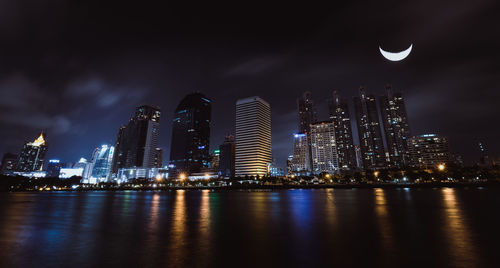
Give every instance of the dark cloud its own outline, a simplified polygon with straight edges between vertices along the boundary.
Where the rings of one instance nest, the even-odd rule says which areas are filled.
[[[258,94],[272,104],[273,154],[283,166],[292,148],[292,134],[297,130],[296,99],[304,90],[311,90],[317,102],[320,119],[327,119],[326,99],[334,88],[350,99],[362,84],[369,92],[381,95],[387,82],[405,93],[413,134],[436,132],[450,136],[453,150],[463,154],[471,161],[477,157],[476,141],[483,140],[495,156],[500,148],[499,131],[495,126],[499,96],[497,83],[500,39],[497,2],[490,0],[466,1],[389,1],[343,2],[333,7],[300,3],[283,5],[247,3],[244,8],[225,10],[228,6],[221,4],[190,5],[186,6],[170,3],[91,1],[80,2],[64,0],[40,1],[0,1],[0,152],[19,151],[23,141],[34,137],[39,130],[47,130],[50,143],[49,156],[71,161],[90,154],[95,145],[114,142],[118,126],[125,124],[138,104],[152,103],[162,107],[160,144],[169,155],[172,112],[186,93],[199,90],[213,100],[212,148],[220,144],[227,133],[234,133],[234,104],[237,99]],[[378,52],[379,44],[391,52],[407,48],[411,42],[415,47],[408,59],[397,63],[385,61]]]

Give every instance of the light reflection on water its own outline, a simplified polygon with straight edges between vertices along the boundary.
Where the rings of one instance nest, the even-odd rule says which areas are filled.
[[[444,218],[445,222],[444,230],[445,230],[449,245],[450,253],[454,258],[450,258],[455,267],[481,267],[479,262],[480,258],[477,257],[477,251],[474,247],[475,244],[472,241],[470,235],[470,230],[464,217],[460,202],[456,196],[456,190],[452,188],[443,188],[441,191],[443,198],[442,198],[445,210]]]
[[[392,189],[354,190],[346,189],[218,192],[210,191],[120,192],[0,193],[0,267],[66,266],[191,266],[200,267],[209,265],[224,266],[335,266],[365,266],[373,263],[389,267],[412,266],[477,267],[490,265],[497,253],[488,241],[500,241],[500,219],[496,212],[500,204],[500,189],[437,189]]]

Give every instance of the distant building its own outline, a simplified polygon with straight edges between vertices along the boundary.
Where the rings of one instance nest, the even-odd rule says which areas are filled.
[[[274,163],[270,163],[269,166],[269,176],[272,177],[283,177],[285,176],[285,172],[283,168],[278,166]]]
[[[318,174],[322,172],[335,173],[339,173],[339,168],[337,151],[335,138],[335,134],[334,123],[329,121],[323,121],[310,125],[311,131],[311,148],[312,156],[311,154],[312,162],[312,171],[314,174]]]
[[[219,146],[219,175],[223,177],[235,177],[235,157],[236,149],[235,138],[231,135],[227,135],[225,139],[224,143]]]
[[[169,178],[169,174],[167,169],[163,168],[122,168],[124,169],[119,169],[116,175],[115,181],[118,183],[125,183],[135,179],[161,180]]]
[[[332,96],[328,101],[330,119],[334,124],[338,158],[339,164],[339,168],[342,170],[351,170],[356,169],[357,165],[355,152],[354,148],[349,109],[348,103],[346,99],[341,98],[337,90],[334,90]]]
[[[267,165],[272,162],[271,145],[271,109],[269,103],[258,97],[251,97],[238,100],[236,104],[236,145],[235,168],[235,174],[237,177],[246,176],[263,176],[267,174]]]
[[[287,176],[291,176],[293,173],[294,175],[293,170],[293,155],[289,155],[291,156],[288,156],[286,163],[286,174]]]
[[[210,156],[210,166],[209,164],[210,169],[216,172],[218,172],[220,163],[220,149],[217,149],[213,151],[213,152]]]
[[[153,166],[157,168],[161,168],[163,164],[163,150],[160,148],[156,148],[155,151],[154,161],[154,165]]]
[[[9,174],[15,171],[17,166],[18,156],[18,155],[10,153],[5,153],[2,158],[2,160],[0,170],[0,174]]]
[[[62,163],[60,163],[60,160],[56,159],[49,160],[46,170],[47,174],[46,177],[58,178],[60,174],[60,170],[62,167]]]
[[[292,174],[297,175],[309,175],[311,171],[310,161],[310,145],[308,141],[308,137],[306,133],[298,133],[293,136],[294,140],[293,149],[293,157],[291,161],[291,170]]]
[[[203,168],[209,167],[210,157],[209,149],[210,137],[211,107],[211,101],[198,91],[183,98],[175,110],[174,115],[172,129],[171,149],[170,154],[170,164],[175,166],[176,172],[198,173]]]
[[[367,95],[365,91],[364,87],[360,87],[360,97],[353,97],[356,116],[359,139],[363,165],[363,169],[377,169],[386,167],[386,161],[382,136],[375,96],[371,95]]]
[[[425,134],[417,136],[411,137],[409,141],[409,148],[410,152],[411,166],[423,168],[434,168],[440,164],[446,164],[450,162],[450,152],[447,138],[433,134]]]
[[[41,171],[43,167],[45,155],[47,151],[48,147],[46,141],[45,133],[42,132],[36,140],[32,142],[26,142],[19,156],[16,170],[22,172]]]
[[[479,163],[479,166],[487,167],[491,167],[492,166],[492,162],[490,159],[487,148],[483,142],[479,142],[478,144],[480,153]]]
[[[72,166],[74,167],[72,168],[79,168],[83,169],[82,178],[82,182],[87,183],[88,183],[89,180],[92,174],[94,163],[92,162],[86,161],[88,160],[84,158],[80,158],[80,160]]]
[[[110,180],[111,169],[114,152],[115,148],[111,146],[105,144],[95,149],[91,160],[93,164],[92,170],[90,178],[96,182],[105,182]],[[82,169],[82,175],[83,173],[83,167]]]
[[[390,166],[401,168],[410,164],[410,158],[408,146],[408,140],[411,136],[410,132],[410,128],[407,115],[404,98],[400,92],[393,93],[391,85],[387,85],[386,88],[386,95],[381,97],[380,98],[381,112],[384,129],[389,157]]]
[[[116,173],[119,168],[129,168],[136,167],[151,168],[155,166],[155,160],[157,157],[157,153],[156,148],[158,148],[159,125],[161,113],[159,108],[151,105],[143,105],[136,108],[135,114],[126,126],[121,126],[118,132],[116,142],[114,147],[116,152],[113,157],[112,172]]]
[[[306,91],[297,101],[299,117],[299,133],[304,133],[309,132],[310,128],[310,124],[317,122],[317,116],[316,107],[312,98],[312,92]]]
[[[58,177],[61,179],[67,179],[73,177],[82,177],[83,175],[84,169],[82,168],[61,168],[60,171],[60,173]]]

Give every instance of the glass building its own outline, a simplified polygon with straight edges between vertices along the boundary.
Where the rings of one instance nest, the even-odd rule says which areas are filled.
[[[95,149],[93,154],[92,159],[93,166],[91,174],[91,180],[95,180],[97,182],[104,182],[109,180],[114,151],[115,150],[113,146],[106,145],[102,145],[102,146]],[[81,168],[83,174],[84,169]]]
[[[208,168],[210,164],[210,153],[209,149],[210,137],[211,107],[211,101],[199,92],[195,92],[184,97],[175,110],[174,115],[172,129],[171,149],[170,154],[170,164],[175,167],[176,172],[186,172],[190,174],[200,172],[202,168]]]

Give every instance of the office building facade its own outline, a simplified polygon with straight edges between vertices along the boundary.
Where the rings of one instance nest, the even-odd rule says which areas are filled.
[[[268,172],[268,164],[272,162],[271,143],[271,107],[266,101],[256,96],[238,100],[236,104],[236,142],[235,165],[235,176],[239,177],[246,176],[265,176]]]
[[[211,107],[211,101],[198,91],[183,98],[175,110],[174,115],[172,129],[171,149],[170,154],[170,164],[175,166],[175,171],[180,172],[195,173],[199,172],[204,168],[209,167],[210,161],[210,153],[209,149],[210,137]]]

